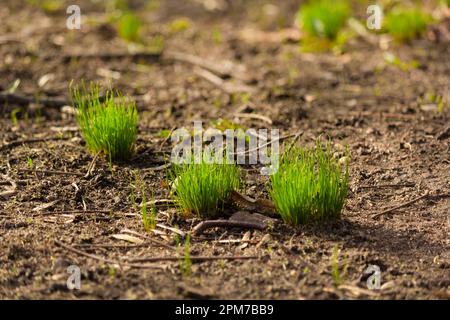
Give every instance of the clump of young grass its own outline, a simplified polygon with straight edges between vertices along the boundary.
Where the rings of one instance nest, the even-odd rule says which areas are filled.
[[[302,5],[297,14],[297,19],[302,29],[311,37],[315,37],[324,38],[330,40],[335,40],[339,32],[345,24],[351,13],[351,9],[347,1],[341,0],[320,0],[316,1],[310,1],[308,4]]]
[[[74,105],[77,109],[77,114],[76,119],[81,131],[83,137],[89,150],[96,154],[102,153],[108,157],[110,161],[117,160],[126,160],[133,154],[137,133],[138,113],[134,102],[125,98],[118,92],[107,91],[103,97],[100,97],[99,86],[92,83],[88,92],[84,84],[80,87],[69,88]]]
[[[333,252],[331,258],[331,273],[333,280],[335,286],[337,287],[345,282],[347,274],[348,268],[348,256],[345,256],[344,259],[343,265],[341,268],[339,260],[340,250],[338,246],[333,247]]]
[[[225,158],[223,164],[213,162],[209,163],[206,159],[202,159],[199,164],[190,161],[179,165],[175,165],[171,173],[175,191],[173,195],[178,204],[185,214],[189,215],[193,214],[199,217],[212,217],[218,214],[220,210],[229,198],[231,191],[237,189],[240,184],[240,175],[238,167],[234,164],[225,164]]]
[[[390,34],[398,41],[409,41],[414,39],[420,36],[426,29],[431,20],[431,17],[418,8],[397,8],[390,12],[386,15],[384,25],[385,25],[384,29]]]
[[[154,196],[152,193],[152,200],[151,205],[150,214],[149,214],[147,206],[147,200],[145,188],[144,184],[142,184],[142,199],[141,208],[142,220],[145,231],[148,232],[151,230],[155,229],[156,225],[156,214],[157,216]]]
[[[285,153],[281,159],[278,171],[271,176],[268,191],[271,198],[278,212],[286,223],[293,225],[305,224],[314,221],[339,218],[348,192],[348,154],[344,171],[338,159],[333,158],[330,142],[323,150],[322,144],[318,141],[315,149],[308,149],[295,147]]]
[[[138,16],[131,11],[127,11],[120,16],[118,23],[118,32],[120,37],[128,41],[134,42],[138,42],[140,35],[140,31],[142,23]]]

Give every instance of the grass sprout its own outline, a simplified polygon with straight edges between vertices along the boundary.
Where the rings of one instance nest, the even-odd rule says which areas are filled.
[[[346,159],[345,170],[341,168],[339,161],[332,156],[330,143],[323,149],[319,139],[315,149],[305,149],[295,147],[285,152],[280,162],[280,166],[277,172],[271,176],[268,186],[268,192],[274,203],[277,210],[285,222],[292,225],[306,224],[312,221],[339,218],[348,192],[348,150]]]
[[[234,164],[225,164],[209,163],[204,159],[198,163],[190,162],[174,166],[170,174],[172,178],[175,191],[173,195],[186,216],[193,214],[199,217],[211,217],[216,215],[229,197],[231,191],[237,189],[240,184],[240,175],[238,167]]]
[[[131,42],[138,42],[140,38],[140,31],[142,23],[138,16],[130,11],[128,11],[121,15],[118,22],[118,33],[121,38]]]
[[[126,160],[133,154],[137,133],[138,113],[134,102],[125,98],[118,92],[107,91],[105,96],[101,98],[99,92],[99,87],[91,82],[90,91],[88,92],[84,84],[80,87],[70,89],[73,102],[77,107],[78,111],[76,118],[82,135],[86,142],[87,146],[94,154],[103,153],[109,158],[110,162],[114,160]]]
[[[150,219],[148,215],[147,203],[146,198],[145,188],[143,184],[142,186],[142,195],[141,212],[142,220],[145,231],[148,232],[151,230],[151,226]]]
[[[297,19],[302,29],[311,37],[317,37],[332,40],[336,39],[339,32],[345,24],[351,13],[351,9],[347,2],[343,0],[320,0],[316,1],[311,1],[307,4],[302,6],[301,7],[297,14]]]
[[[333,251],[331,258],[331,273],[333,280],[335,286],[337,287],[345,282],[347,274],[348,268],[348,256],[345,256],[344,259],[342,269],[340,266],[339,258],[341,250],[337,247],[339,246],[334,246]]]
[[[430,16],[428,15],[418,8],[397,8],[387,14],[385,18],[385,30],[394,37],[397,41],[409,41],[414,39],[420,36],[426,29],[431,20]]]
[[[29,156],[27,156],[27,164],[29,169],[32,170],[33,170],[34,165],[33,164],[33,159]]]
[[[150,212],[149,220],[149,224],[151,229],[155,229],[156,228],[157,216],[157,212],[156,207],[154,194],[152,192],[152,204]]]
[[[180,269],[183,276],[183,277],[187,277],[191,275],[192,271],[192,263],[190,253],[190,234],[188,233],[185,240],[184,249],[184,254],[183,259],[180,260]]]

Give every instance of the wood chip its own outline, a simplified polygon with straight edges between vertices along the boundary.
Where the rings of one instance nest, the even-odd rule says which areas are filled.
[[[113,237],[113,238],[126,241],[129,242],[140,245],[141,244],[145,241],[137,237],[126,234],[115,234],[111,236]]]
[[[42,204],[32,209],[33,212],[38,212],[49,208],[53,206],[59,202],[60,200],[58,199],[51,202]]]

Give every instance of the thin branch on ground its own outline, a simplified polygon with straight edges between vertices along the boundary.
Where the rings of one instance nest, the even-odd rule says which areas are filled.
[[[8,198],[16,194],[17,192],[17,183],[8,176],[2,176],[4,180],[6,180],[11,186],[11,187],[4,191],[0,192],[0,198]]]
[[[229,256],[190,256],[190,260],[192,261],[199,262],[205,261],[226,260],[242,260],[259,259],[259,256],[235,256],[231,255]],[[185,258],[183,257],[185,256],[174,257],[170,256],[166,256],[164,257],[150,257],[144,258],[128,259],[126,260],[132,263],[147,262],[172,261],[179,261]]]
[[[170,166],[171,168],[171,163],[167,163],[159,166],[147,168],[143,169],[145,170],[154,171],[154,172],[158,171],[162,171],[169,168]]]
[[[84,177],[85,178],[89,178],[90,175],[95,166],[96,160],[97,160],[100,153],[99,152],[97,153],[96,154],[93,159],[90,163],[88,167],[88,169]]]
[[[20,145],[24,144],[28,144],[44,142],[52,141],[65,140],[70,139],[66,137],[47,137],[45,138],[34,138],[24,139],[13,141],[12,141],[1,146],[0,147],[0,151],[7,150]]]
[[[29,169],[18,169],[19,172],[39,173],[47,174],[62,175],[66,175],[79,176],[84,177],[84,174],[77,172],[71,172],[52,170],[47,170]]]
[[[143,235],[138,232],[128,229],[124,229],[120,231],[122,232],[120,233],[126,233],[144,238],[144,239],[148,240],[153,243],[162,247],[164,247],[171,250],[175,250],[177,249],[163,242],[152,238],[146,235]]]
[[[269,144],[270,146],[273,142],[280,141],[281,141],[296,135],[297,134],[290,134],[283,136],[279,137],[252,149],[235,152],[230,152],[230,155],[246,154],[251,153],[268,146]]]
[[[73,253],[80,255],[99,261],[110,264],[118,265],[122,267],[138,268],[145,269],[165,269],[165,266],[153,265],[136,264],[130,263],[126,263],[119,261],[117,261],[106,258],[79,250],[63,243],[55,239],[54,243],[58,246],[67,250]]]
[[[357,186],[358,189],[369,189],[388,188],[394,188],[411,187],[415,187],[415,184],[413,183],[401,183],[397,184],[384,184],[369,186],[371,185]]]
[[[155,206],[161,204],[171,204],[175,203],[175,200],[171,199],[154,199],[156,200],[149,201],[145,203],[145,205],[149,207],[155,205]],[[139,207],[142,207],[144,204],[140,203],[142,204],[139,204]]]
[[[378,213],[374,214],[372,218],[375,219],[382,215],[385,215],[397,210],[408,206],[417,202],[430,196],[429,192],[427,192],[421,196],[407,202],[391,208],[385,210]]]
[[[203,78],[213,84],[226,93],[231,94],[241,93],[246,92],[254,92],[254,88],[243,84],[235,84],[225,80],[213,73],[203,68],[198,67],[194,69],[194,73],[199,76]]]
[[[171,138],[172,134],[176,128],[177,127],[172,127],[172,128],[168,134],[168,136],[164,139],[160,145],[158,150],[161,151],[163,147],[168,141]]]
[[[209,220],[198,223],[198,225],[193,228],[192,233],[194,236],[202,234],[205,230],[217,227],[226,228],[245,228],[263,230],[266,228],[266,224],[259,222],[246,222],[227,220]]]
[[[234,116],[239,118],[243,118],[256,119],[266,122],[271,125],[273,124],[273,120],[268,117],[263,115],[252,113],[235,113]]]

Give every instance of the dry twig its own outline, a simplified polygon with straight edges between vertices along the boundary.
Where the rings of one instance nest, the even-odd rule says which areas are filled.
[[[430,195],[429,192],[427,192],[421,196],[407,202],[391,208],[385,210],[378,213],[374,214],[372,218],[375,219],[382,215],[388,214],[394,211],[404,207],[408,206],[428,197]]]
[[[246,228],[262,230],[266,229],[266,224],[259,222],[247,222],[227,220],[209,220],[198,223],[198,225],[193,228],[192,233],[194,235],[199,235],[208,229],[217,227],[228,228]]]
[[[45,174],[64,175],[80,176],[84,176],[84,174],[76,172],[71,172],[52,170],[46,170],[28,169],[18,169],[19,172],[41,173]]]
[[[58,246],[67,250],[73,253],[80,255],[99,261],[124,267],[136,268],[147,269],[165,269],[165,267],[164,266],[154,265],[135,264],[125,263],[120,261],[116,261],[96,255],[85,252],[72,247],[61,242],[55,239],[54,243]]]
[[[11,196],[12,196],[17,193],[17,184],[11,178],[7,176],[3,176],[3,179],[7,181],[11,186],[12,187],[7,189],[7,190],[0,192],[0,198],[8,198]]]
[[[244,260],[257,259],[260,257],[256,256],[235,256],[231,255],[229,256],[190,256],[190,260],[196,262],[208,261],[223,260]],[[170,256],[166,256],[164,257],[151,257],[131,259],[127,259],[127,261],[134,263],[145,262],[149,262],[170,261],[179,261],[185,258],[183,257],[185,256],[174,257]]]

